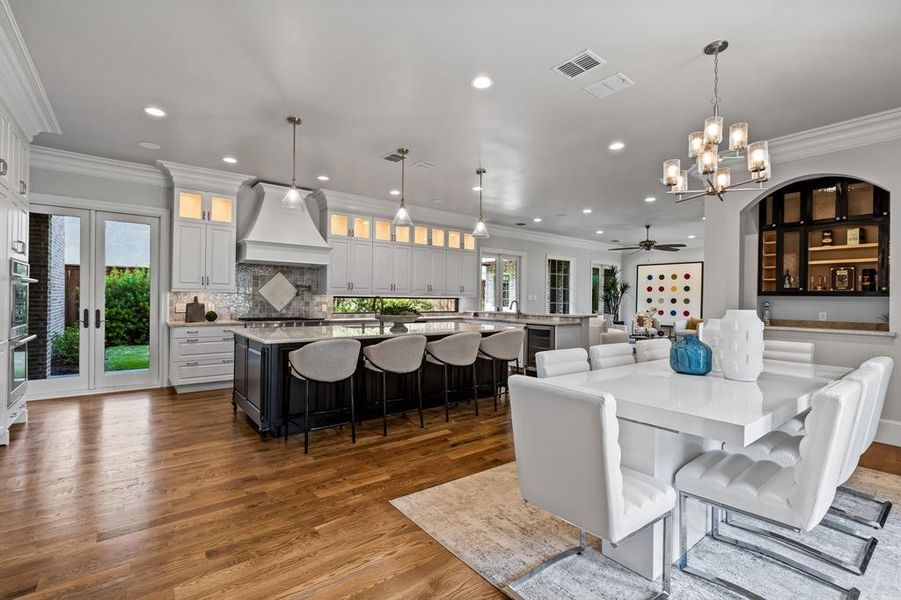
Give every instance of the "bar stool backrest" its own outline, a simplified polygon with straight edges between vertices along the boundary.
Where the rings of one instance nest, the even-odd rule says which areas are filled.
[[[289,353],[289,362],[293,371],[302,378],[317,382],[330,383],[344,380],[353,375],[358,365],[361,343],[355,339],[334,339],[313,342]]]
[[[523,344],[524,336],[524,331],[519,329],[504,331],[482,338],[480,344],[480,349],[482,353],[494,359],[510,361],[516,360],[520,355]]]
[[[381,370],[391,373],[403,374],[413,372],[420,368],[427,341],[426,337],[422,335],[405,335],[385,340],[377,344],[364,347],[363,352],[366,358]]]
[[[476,361],[482,337],[479,332],[460,332],[427,344],[427,349],[430,354],[445,364],[456,366],[470,366]]]

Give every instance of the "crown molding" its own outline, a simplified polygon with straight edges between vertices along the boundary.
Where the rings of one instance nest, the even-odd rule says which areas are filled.
[[[143,185],[166,188],[170,186],[169,179],[157,167],[78,153],[39,146],[32,146],[30,165],[32,169],[39,169],[133,183]]]
[[[317,190],[325,197],[328,211],[344,211],[391,219],[397,209],[398,201],[370,197],[328,189]],[[602,242],[588,240],[557,234],[529,230],[497,224],[486,221],[492,236],[518,239],[540,243],[608,252],[612,245]],[[469,232],[475,221],[475,215],[464,215],[430,207],[423,207],[408,203],[407,206],[414,218],[414,224],[418,222],[457,228]]]
[[[773,157],[773,162],[788,162],[854,148],[893,140],[901,138],[901,107],[774,138],[769,141],[769,150]]]
[[[242,184],[250,180],[256,181],[256,177],[249,175],[200,167],[167,161],[157,161],[157,165],[170,176],[173,186],[234,195]]]
[[[28,51],[9,4],[8,0],[0,0],[0,87],[3,91],[5,101],[16,122],[26,135],[29,142],[40,132],[60,134],[61,130],[49,100]]]

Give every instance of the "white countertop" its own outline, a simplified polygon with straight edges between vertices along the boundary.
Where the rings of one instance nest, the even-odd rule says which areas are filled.
[[[814,333],[825,334],[837,334],[863,336],[889,337],[893,338],[896,337],[896,332],[871,330],[849,329],[819,328],[784,326],[765,326],[765,331]]]
[[[483,333],[500,331],[515,328],[509,324],[493,322],[476,323],[460,321],[448,321],[446,322],[416,322],[407,324],[408,331],[396,333],[390,331],[390,325],[382,326],[375,324],[333,324],[321,326],[286,327],[268,327],[250,328],[238,327],[230,329],[234,334],[265,344],[299,343],[338,338],[368,339],[375,338],[389,338],[413,334],[428,335],[446,335],[463,332],[478,332]]]
[[[201,322],[169,321],[167,323],[169,327],[208,327],[212,326],[219,327],[234,327],[244,325],[241,321],[221,319],[216,321],[210,322],[205,320]]]
[[[811,394],[849,372],[851,368],[770,361],[765,361],[764,371],[756,382],[727,381],[719,372],[701,376],[684,375],[673,372],[666,359],[543,379],[547,383],[586,391],[611,393],[617,401],[617,416],[652,426],[744,446],[758,439],[809,408]]]

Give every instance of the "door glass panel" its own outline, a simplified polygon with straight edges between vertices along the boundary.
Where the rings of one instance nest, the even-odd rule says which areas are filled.
[[[354,225],[353,228],[355,238],[370,239],[371,234],[370,229],[370,219],[368,218],[355,217],[353,221]]]
[[[395,241],[401,243],[410,243],[410,226],[396,226],[394,230],[395,232]]]
[[[445,230],[440,228],[432,228],[431,233],[432,236],[431,241],[431,245],[437,247],[444,247],[445,243]]]
[[[782,255],[782,262],[780,274],[781,278],[781,287],[783,290],[790,289],[796,289],[801,287],[799,265],[800,267],[801,236],[799,231],[787,231],[782,234],[783,238]]]
[[[229,198],[225,198],[213,196],[211,200],[210,220],[216,222],[227,223],[231,223],[233,219],[233,200]]]
[[[475,250],[475,237],[468,233],[465,233],[463,237],[464,241],[464,246],[463,246],[465,250]]]
[[[461,234],[459,231],[449,230],[447,236],[447,248],[458,249],[461,247]]]
[[[480,279],[481,283],[480,288],[481,310],[488,311],[492,311],[497,310],[496,303],[497,257],[482,257],[480,269]]]
[[[80,373],[80,345],[81,334],[79,309],[80,297],[81,217],[32,212],[29,225],[32,248],[30,255],[31,277],[38,281],[30,286],[28,307],[29,333],[37,336],[28,346],[28,378],[33,381],[59,377],[76,376]]]
[[[812,191],[812,218],[815,220],[834,220],[838,216],[837,209],[837,187],[833,185],[824,187],[816,188]]]
[[[180,218],[196,219],[199,220],[202,218],[202,198],[200,194],[185,192],[180,192],[178,205]]]
[[[518,299],[518,258],[502,258],[501,291],[501,306],[503,310],[513,310],[509,307],[513,301]]]
[[[334,214],[329,215],[329,236],[344,237],[348,237],[349,223],[349,219],[348,215]]]
[[[792,192],[784,194],[783,199],[783,223],[796,223],[801,221],[801,192]]]
[[[428,227],[422,226],[414,226],[414,243],[418,245],[428,245]]]
[[[151,323],[151,228],[148,224],[105,220],[105,308],[103,312],[105,321],[104,358],[104,368],[106,372],[146,370],[150,367],[149,350]]]
[[[375,222],[375,240],[380,241],[391,241],[391,228],[392,226],[391,222],[386,220],[376,219]]]
[[[856,216],[871,215],[875,212],[874,201],[874,190],[873,185],[865,182],[849,183],[848,186],[847,216],[851,217]]]

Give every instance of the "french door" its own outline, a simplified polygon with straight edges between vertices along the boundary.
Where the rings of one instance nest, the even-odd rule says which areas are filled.
[[[29,346],[29,397],[40,397],[83,393],[93,390],[158,386],[160,374],[159,336],[159,218],[80,209],[32,205],[30,230],[35,234],[30,255],[33,275],[39,282],[29,301],[30,329],[37,337]]]
[[[513,301],[517,301],[517,307],[521,301],[519,295],[519,288],[520,259],[518,256],[492,253],[483,253],[481,257],[480,274],[480,310],[487,311],[509,311]]]

